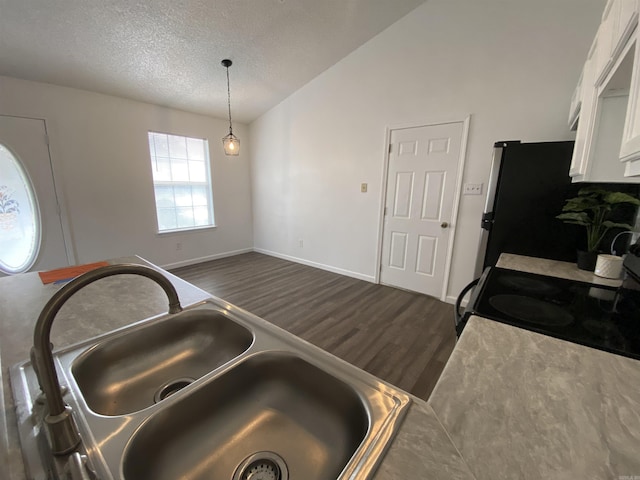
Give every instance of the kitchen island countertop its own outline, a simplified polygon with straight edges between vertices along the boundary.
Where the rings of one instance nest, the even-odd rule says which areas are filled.
[[[9,368],[15,364],[29,359],[30,348],[33,344],[33,333],[36,320],[47,301],[62,285],[52,283],[43,285],[38,274],[35,272],[0,278],[0,359],[2,383],[0,387],[0,404],[3,414],[0,420],[0,460],[8,480],[22,480],[26,478],[22,461],[9,378]],[[117,275],[89,285],[78,292],[64,305],[56,317],[51,332],[51,340],[56,348],[64,347],[167,311],[168,301],[162,289],[152,281],[142,277],[131,275]],[[211,295],[164,271],[176,288],[183,305],[197,303]],[[108,263],[132,263],[152,265],[138,257],[124,257]]]
[[[35,322],[44,304],[61,286],[51,284],[43,286],[37,273],[29,273],[0,279],[0,353],[2,380],[0,399],[4,399],[4,405],[0,402],[3,414],[0,420],[0,458],[7,480],[22,480],[26,478],[22,461],[9,382],[9,368],[14,364],[28,359]],[[133,275],[120,275],[99,280],[79,291],[60,310],[52,328],[52,342],[59,348],[87,339],[143,319],[166,312],[167,302],[165,294],[157,285],[145,278]],[[395,480],[415,478],[444,478],[458,480],[473,480],[473,476],[445,432],[430,406],[422,400],[412,397],[412,402],[401,428],[374,476],[375,480]],[[160,269],[169,278],[176,288],[183,306],[189,306],[212,296],[208,293]],[[108,263],[135,263],[153,266],[139,257],[127,257],[112,260]]]

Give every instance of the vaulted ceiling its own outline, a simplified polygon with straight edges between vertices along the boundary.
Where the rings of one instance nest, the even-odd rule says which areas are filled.
[[[229,57],[234,63],[230,70],[233,117],[237,120],[249,123],[426,0],[45,0],[0,0],[0,75],[38,81],[114,95],[223,118],[227,116],[226,73],[219,61]]]

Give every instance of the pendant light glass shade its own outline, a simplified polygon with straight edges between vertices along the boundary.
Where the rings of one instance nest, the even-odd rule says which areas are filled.
[[[225,155],[230,156],[236,156],[239,154],[240,142],[232,133],[222,138],[223,143],[223,147],[225,152]]]
[[[231,114],[230,93],[229,72],[229,68],[232,64],[232,61],[228,59],[224,59],[221,63],[226,69],[227,80],[228,100],[229,126],[229,134],[222,138],[225,155],[230,156],[235,156],[239,155],[240,141],[233,135]]]

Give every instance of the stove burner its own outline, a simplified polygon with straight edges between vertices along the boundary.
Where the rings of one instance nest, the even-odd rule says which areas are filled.
[[[528,292],[534,294],[549,296],[554,295],[562,291],[561,289],[551,284],[546,281],[533,278],[507,274],[503,274],[498,277],[498,282],[505,286],[519,291]]]
[[[533,298],[519,295],[494,295],[489,300],[490,305],[501,313],[525,322],[542,326],[559,327],[566,326],[572,323],[575,319],[572,315],[556,305]]]

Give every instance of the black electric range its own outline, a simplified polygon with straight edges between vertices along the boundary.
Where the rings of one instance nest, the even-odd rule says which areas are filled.
[[[469,317],[474,314],[508,324],[561,339],[640,360],[640,283],[629,277],[620,288],[610,287],[489,266],[476,284],[464,313],[456,315],[456,331],[460,335]]]

